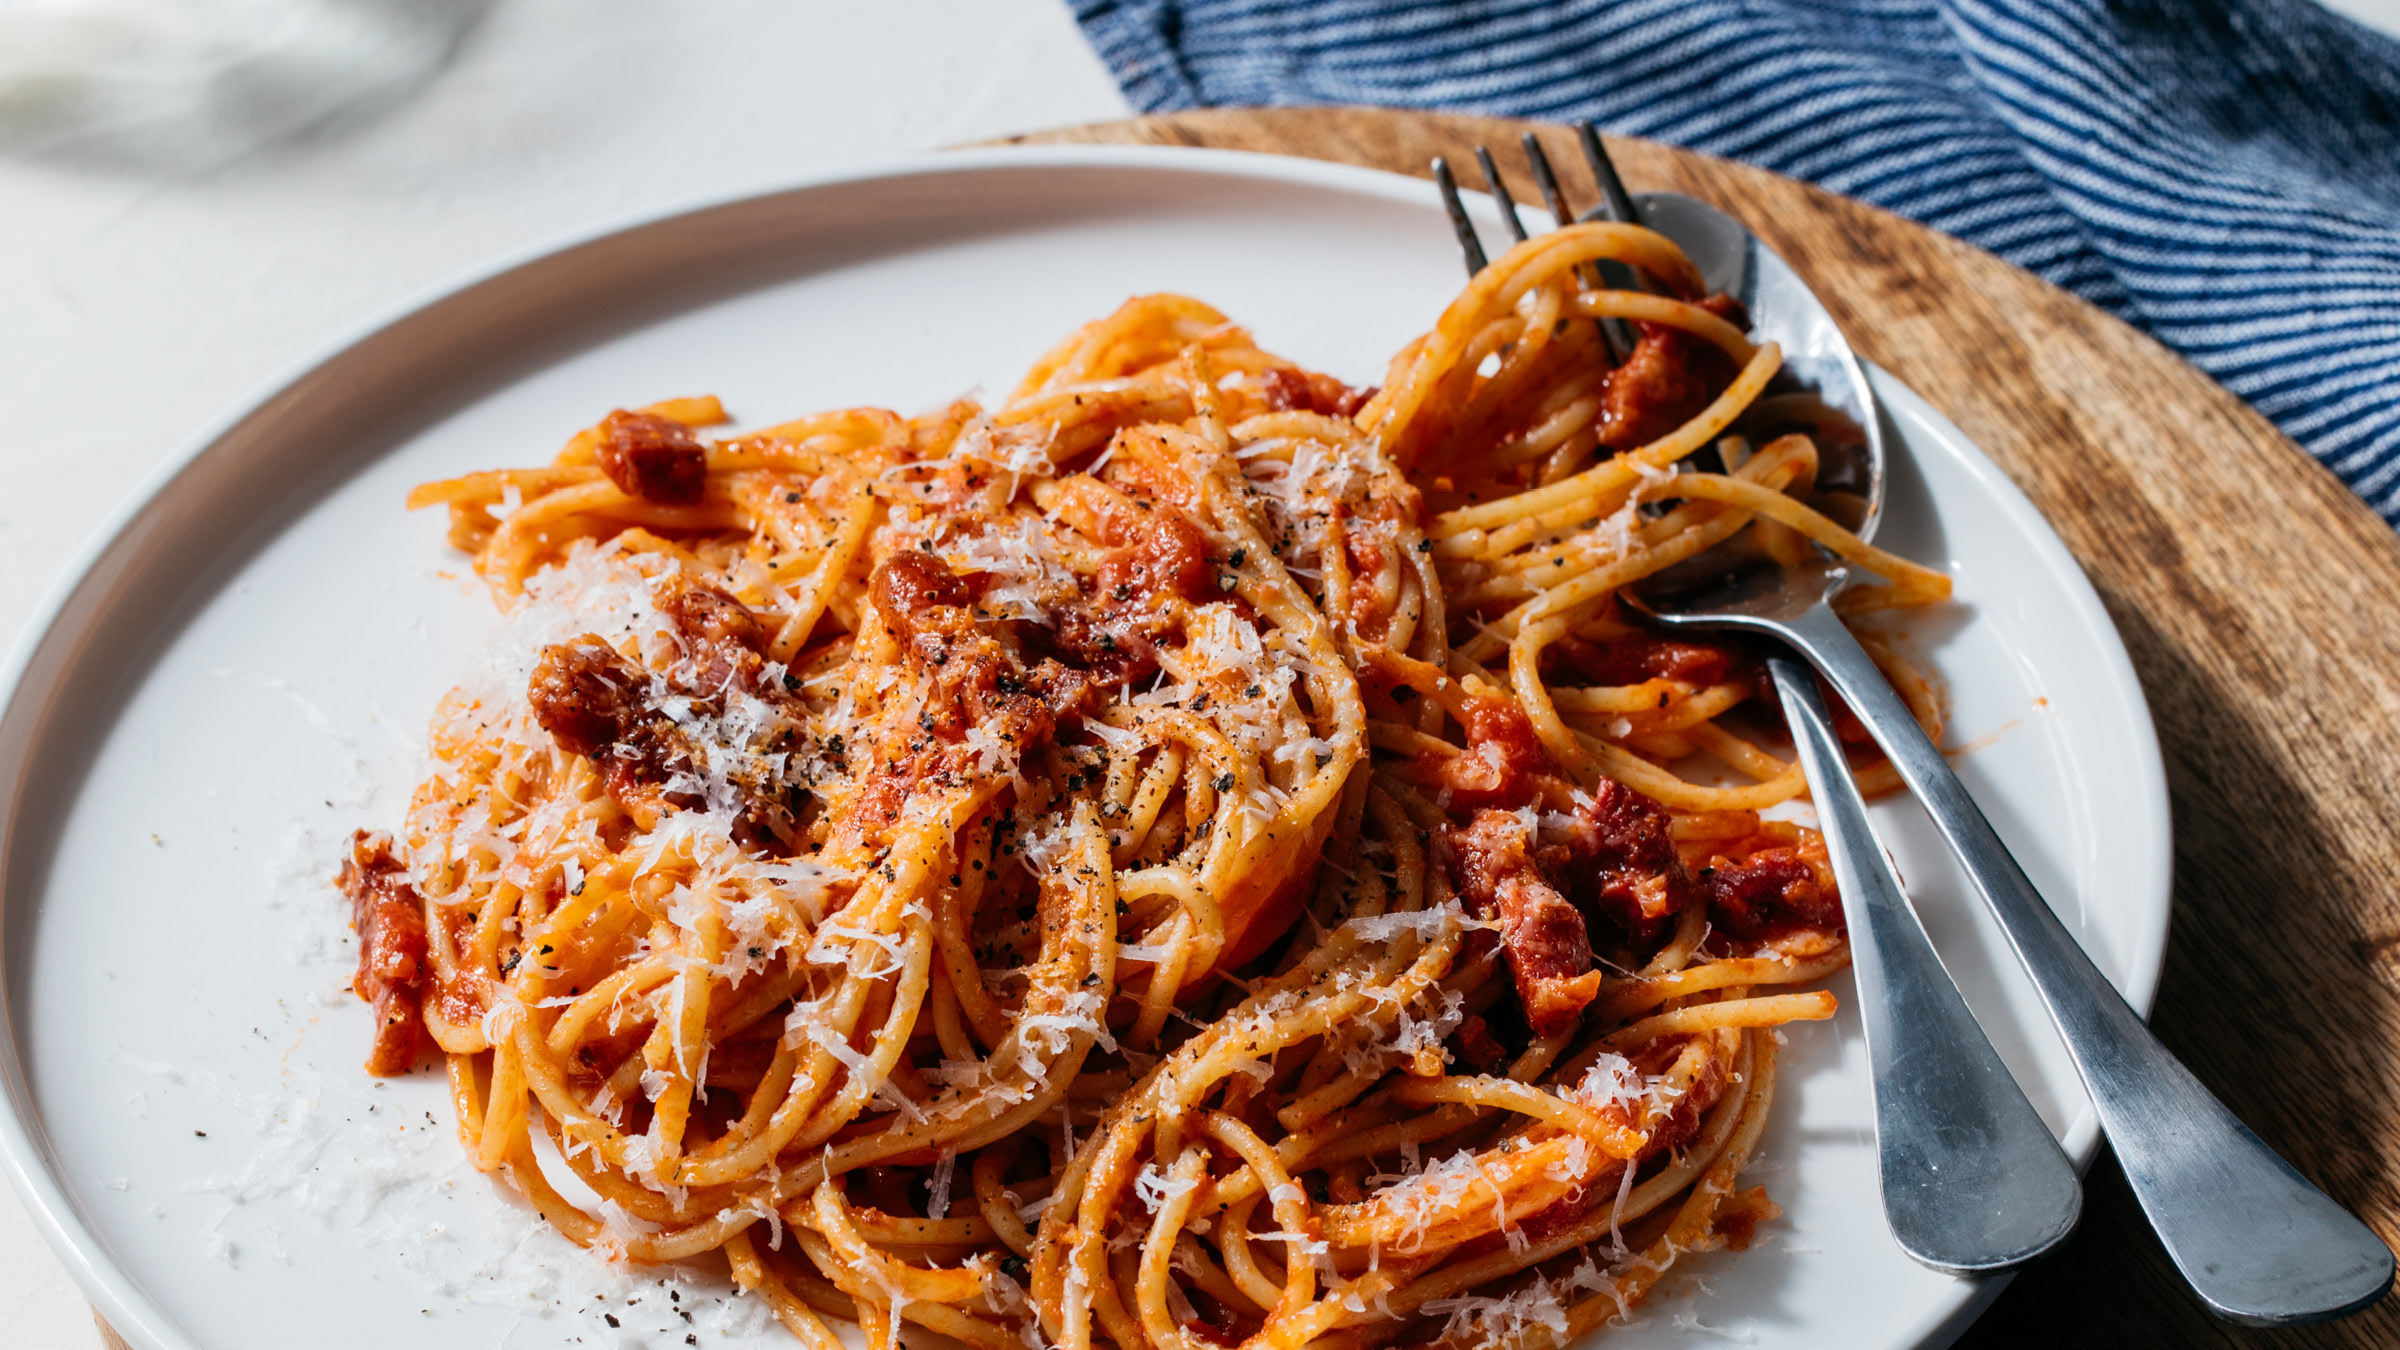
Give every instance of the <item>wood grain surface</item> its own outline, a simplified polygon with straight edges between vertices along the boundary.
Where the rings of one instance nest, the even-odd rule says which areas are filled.
[[[2089,574],[2130,650],[2162,738],[2174,816],[2175,909],[2154,1025],[2161,1036],[2255,1131],[2391,1242],[2400,1239],[2400,847],[2400,776],[2389,768],[2400,726],[2400,537],[2250,407],[2131,327],[1989,255],[1891,214],[1752,168],[1646,142],[1612,139],[1612,153],[1632,189],[1685,191],[1744,219],[1812,283],[1857,347],[1942,409],[2031,495]],[[2339,1323],[2273,1333],[2230,1327],[2204,1313],[2155,1242],[2111,1158],[2093,1168],[2080,1232],[2016,1282],[1959,1345],[2073,1347],[2400,1346],[2400,1299]],[[1177,144],[1296,154],[1422,175],[1436,153],[1468,165],[1474,144],[1489,144],[1512,182],[1528,182],[1518,135],[1537,129],[1575,202],[1597,200],[1568,130],[1509,121],[1360,109],[1200,111],[1044,134],[1026,140]]]

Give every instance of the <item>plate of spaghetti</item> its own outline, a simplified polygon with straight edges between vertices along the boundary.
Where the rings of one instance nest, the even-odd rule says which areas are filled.
[[[1430,188],[1362,170],[1216,153],[1083,149],[962,153],[686,212],[545,251],[439,296],[344,345],[205,438],[127,511],[20,660],[4,720],[9,1154],[17,1179],[112,1323],[147,1346],[275,1343],[335,1324],[360,1344],[1204,1347],[1943,1343],[1997,1289],[1914,1267],[1883,1233],[1839,901],[1757,650],[1646,631],[1620,592],[1731,537],[1772,559],[1829,548],[1868,576],[1844,612],[2103,967],[2146,1007],[2166,931],[2166,800],[2154,737],[2121,643],[2056,536],[1955,427],[1887,378],[1899,441],[1878,545],[1853,536],[1819,459],[1843,429],[1798,410],[1773,348],[1660,237],[1630,226],[1581,225],[1521,244],[1461,290]],[[1860,739],[1856,765],[1935,942],[2028,1093],[2079,1158],[2097,1135],[2064,1053],[1934,837]],[[1650,294],[1588,291],[1598,260],[1637,265]],[[1624,318],[1635,341],[1613,352],[1594,316]]]

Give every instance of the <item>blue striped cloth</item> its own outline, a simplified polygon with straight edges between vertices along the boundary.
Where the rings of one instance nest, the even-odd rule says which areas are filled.
[[[2300,0],[1228,0],[1070,0],[1085,33],[1138,108],[1155,112],[1211,105],[1374,104],[1581,121],[1763,166],[1902,213],[1995,253],[2143,328],[2259,408],[2391,521],[2400,525],[2400,44]]]

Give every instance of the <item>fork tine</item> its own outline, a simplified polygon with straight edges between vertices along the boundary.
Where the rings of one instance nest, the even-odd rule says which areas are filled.
[[[1578,125],[1578,139],[1603,200],[1598,212],[1613,221],[1638,225],[1644,224],[1638,205],[1633,201],[1603,144],[1595,122],[1587,120]],[[1602,264],[1610,283],[1638,290],[1653,289],[1642,270],[1627,264]],[[1702,446],[1691,461],[1705,472],[1725,472],[1727,467],[1718,448],[1714,443]],[[1631,342],[1631,331],[1620,323],[1611,339]]]
[[[1466,211],[1453,174],[1446,158],[1438,156],[1432,160],[1432,171],[1461,249],[1471,278],[1486,267],[1487,259],[1476,230]]]
[[[1602,208],[1610,220],[1632,224],[1642,223],[1639,210],[1627,191],[1602,141],[1594,122],[1587,120],[1578,127],[1579,140],[1585,157],[1603,196]]]
[[[1516,204],[1499,173],[1488,148],[1477,144],[1474,152],[1488,189],[1500,205],[1503,217],[1517,242],[1525,242],[1529,237],[1519,215]]]
[[[1520,142],[1530,164],[1545,205],[1559,226],[1573,223],[1575,217],[1566,205],[1550,162],[1538,138],[1533,133],[1525,133]]]
[[[1532,132],[1522,135],[1521,144],[1549,212],[1560,226],[1573,223],[1576,217],[1566,204],[1552,165],[1539,139]],[[1613,363],[1621,366],[1633,348],[1634,340],[1631,333],[1620,320],[1600,319],[1597,325],[1604,347]],[[1579,266],[1578,275],[1588,287],[1614,283],[1605,271]]]

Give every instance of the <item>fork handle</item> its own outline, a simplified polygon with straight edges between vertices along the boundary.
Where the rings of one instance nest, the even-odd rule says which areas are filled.
[[[1991,1045],[1940,961],[1867,819],[1866,809],[1807,665],[1778,654],[1768,664],[1787,714],[1840,889],[1870,1066],[1879,1171],[1886,1221],[1901,1250],[1926,1265],[1958,1274],[1992,1274],[2030,1261],[2069,1235],[2082,1208],[2080,1183],[2068,1160]]]
[[[2134,1193],[2182,1274],[2215,1314],[2250,1325],[2282,1325],[2331,1319],[2359,1310],[2383,1296],[2393,1282],[2394,1255],[2371,1230],[2298,1173],[2216,1099],[2156,1037],[2095,966],[2031,883],[1942,755],[1829,605],[1820,602],[1793,620],[1759,624],[1802,652],[1857,714],[1936,824],[2027,970],[2081,1075]]]

